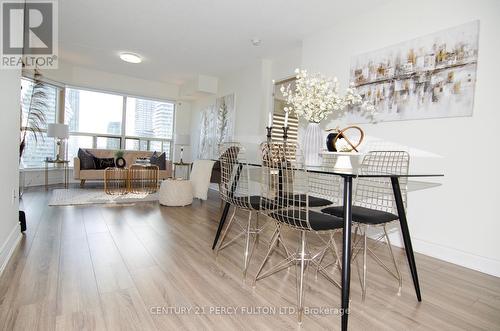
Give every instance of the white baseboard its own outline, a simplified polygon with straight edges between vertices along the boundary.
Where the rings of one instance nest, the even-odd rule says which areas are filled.
[[[22,233],[20,232],[20,228],[18,223],[16,221],[16,224],[10,233],[2,247],[0,249],[0,275],[2,274],[13,253],[16,248],[22,237]]]
[[[457,250],[457,249],[418,239],[412,240],[414,251],[423,254],[471,269],[488,274],[493,276],[500,277],[500,261],[463,251]]]
[[[500,277],[500,261],[463,251],[450,247],[427,241],[415,238],[412,238],[412,243],[414,252],[419,253],[458,265],[481,272],[494,276]],[[400,247],[403,247],[403,241],[399,231],[389,234],[392,245]]]

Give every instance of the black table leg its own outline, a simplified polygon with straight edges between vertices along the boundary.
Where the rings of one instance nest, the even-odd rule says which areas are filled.
[[[416,293],[417,298],[420,303],[421,300],[421,295],[418,277],[416,265],[412,246],[410,234],[407,222],[405,210],[398,177],[391,177],[391,181],[393,189],[396,204],[403,238],[408,262],[410,269]]]
[[[224,206],[224,207],[219,223],[215,238],[212,246],[212,250],[215,249],[216,246],[221,232],[223,228],[225,222],[230,208],[230,204],[226,202]]]
[[[353,178],[350,176],[344,176],[344,197],[343,201],[344,213],[343,245],[342,258],[342,273],[341,284],[342,298],[341,307],[343,313],[341,319],[341,329],[345,331],[348,326],[349,305],[350,291],[350,277],[351,243],[352,212],[352,182]]]

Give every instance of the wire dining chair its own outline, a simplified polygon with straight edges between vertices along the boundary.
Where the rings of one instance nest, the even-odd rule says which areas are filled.
[[[297,157],[293,160],[287,157],[290,153],[288,143],[268,143],[268,148],[263,154],[263,165],[261,169],[261,193],[264,206],[263,211],[277,223],[277,229],[285,227],[299,232],[300,237],[298,250],[265,271],[263,269],[276,247],[278,239],[278,230],[273,234],[271,243],[255,277],[254,282],[262,279],[293,265],[297,265],[297,274],[298,322],[302,322],[303,312],[305,272],[309,264],[318,265],[317,259],[322,252],[313,252],[307,241],[306,233],[325,234],[332,236],[337,231],[341,231],[344,222],[341,218],[313,211],[310,201],[312,183],[311,174],[306,171],[301,163],[301,158]],[[332,278],[328,273],[320,271],[329,281],[340,287],[337,281]],[[332,252],[338,255],[335,247],[331,246]]]
[[[352,215],[355,231],[355,238],[352,253],[353,261],[362,251],[363,259],[363,270],[360,278],[362,290],[362,299],[365,300],[366,296],[367,258],[367,253],[383,268],[399,282],[398,295],[401,295],[402,279],[392,248],[387,227],[390,223],[398,220],[398,214],[390,177],[358,177],[353,200]],[[404,175],[408,173],[410,157],[406,151],[371,151],[365,155],[360,166],[359,174],[383,174]],[[374,241],[379,247],[384,239],[394,266],[392,271],[375,253],[375,248],[370,248],[367,240],[369,228],[378,228],[383,230],[376,237]],[[329,207],[321,210],[325,213],[341,217],[343,213],[343,206]],[[400,177],[400,183],[405,209],[407,202],[407,177]]]
[[[221,172],[220,195],[222,200],[234,208],[228,223],[223,232],[218,246],[216,250],[216,254],[233,243],[243,235],[245,239],[243,276],[245,276],[259,236],[263,229],[259,224],[259,214],[261,210],[261,199],[260,195],[252,195],[250,188],[250,174],[249,167],[245,159],[245,152],[241,144],[234,142],[220,144],[220,159]],[[238,222],[234,222],[238,217],[236,213],[237,209],[248,212],[248,217],[245,225],[241,226]],[[224,242],[233,224],[237,224],[241,231],[225,244]],[[253,214],[256,214],[255,225],[252,221]]]

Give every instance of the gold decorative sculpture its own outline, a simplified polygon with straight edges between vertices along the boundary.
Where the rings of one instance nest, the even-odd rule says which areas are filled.
[[[348,126],[342,129],[337,128],[333,129],[327,129],[326,132],[333,132],[328,135],[327,140],[327,147],[329,151],[335,152],[339,151],[344,152],[351,152],[353,151],[358,152],[358,148],[364,140],[364,131],[358,126]],[[345,133],[351,131],[359,131],[359,136],[355,142],[353,139],[348,137],[349,135]],[[338,147],[337,144],[341,138],[348,144],[342,148]]]

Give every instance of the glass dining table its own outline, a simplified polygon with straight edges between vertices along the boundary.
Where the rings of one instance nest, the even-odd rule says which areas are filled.
[[[313,173],[340,176],[343,180],[343,217],[344,221],[342,251],[341,294],[341,330],[347,330],[349,313],[350,282],[351,268],[350,262],[351,258],[352,216],[353,182],[358,178],[387,178],[391,181],[394,197],[399,219],[406,255],[418,302],[422,300],[416,264],[401,189],[400,184],[400,178],[415,179],[429,177],[441,177],[445,175],[437,172],[412,172],[411,170],[406,174],[381,173],[383,172],[370,173],[362,172],[359,167],[354,167],[350,169],[337,170],[333,167],[311,166],[305,166],[299,170]],[[230,205],[226,203],[223,210],[215,237],[213,242],[212,249],[216,247],[221,232],[229,211]],[[234,192],[238,184],[239,177],[243,164],[239,165],[231,188]],[[251,167],[261,167],[261,162],[248,162],[244,164]]]

